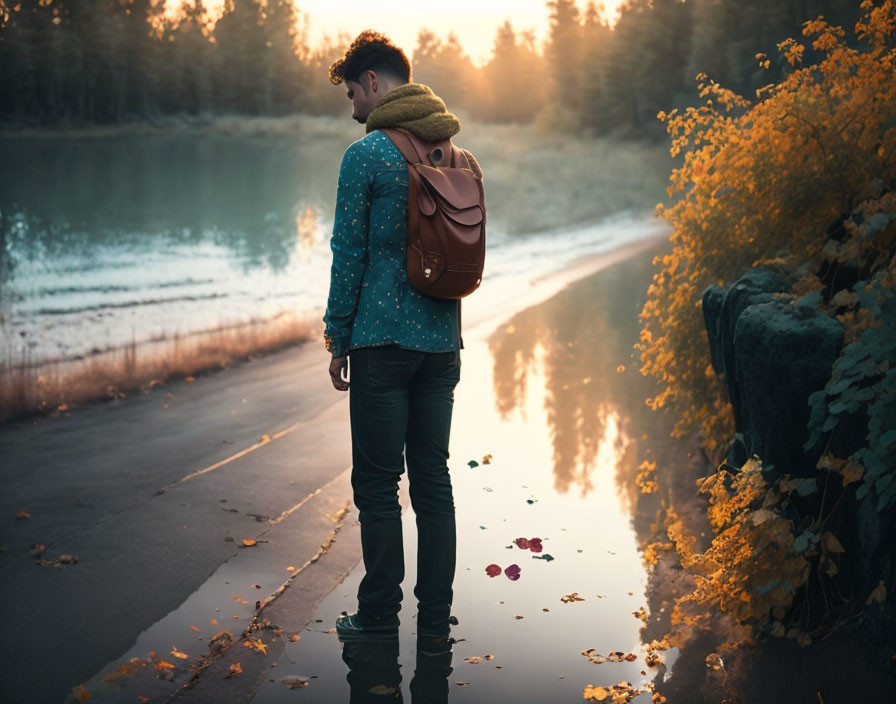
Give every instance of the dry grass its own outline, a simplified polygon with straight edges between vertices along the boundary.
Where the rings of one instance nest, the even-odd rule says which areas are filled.
[[[0,423],[35,414],[56,414],[91,401],[123,397],[136,392],[144,393],[167,380],[178,378],[192,379],[192,375],[205,371],[219,370],[239,361],[251,359],[256,355],[275,351],[290,345],[319,338],[322,331],[321,323],[287,312],[268,320],[256,320],[244,325],[225,327],[189,335],[181,335],[106,351],[81,359],[33,365],[26,359],[14,364],[7,355],[0,370]]]

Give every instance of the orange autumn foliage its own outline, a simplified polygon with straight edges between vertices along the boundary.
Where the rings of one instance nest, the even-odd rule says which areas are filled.
[[[734,431],[733,417],[722,384],[712,371],[700,297],[709,284],[727,285],[756,263],[773,260],[795,270],[802,264],[816,265],[824,258],[855,261],[873,270],[887,264],[882,255],[894,249],[896,227],[873,241],[849,225],[847,240],[832,245],[827,230],[852,213],[896,212],[896,159],[896,0],[862,0],[863,16],[855,26],[858,48],[848,47],[843,28],[829,25],[822,17],[806,22],[802,32],[820,58],[815,64],[802,66],[807,48],[792,38],[780,43],[778,49],[794,70],[780,82],[758,90],[755,103],[718,85],[704,74],[697,75],[703,106],[658,114],[672,137],[671,155],[685,154],[683,166],[672,171],[668,193],[681,196],[672,207],[657,205],[657,212],[674,226],[671,252],[654,260],[658,267],[641,314],[641,373],[657,378],[661,390],[647,402],[652,408],[669,407],[677,414],[676,434],[699,430],[705,450],[719,462],[724,444]],[[768,68],[768,59],[759,54],[759,65]]]

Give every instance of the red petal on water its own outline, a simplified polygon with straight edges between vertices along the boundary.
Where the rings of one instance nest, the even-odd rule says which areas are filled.
[[[529,540],[523,537],[514,540],[514,542],[519,548],[524,550],[529,548],[530,544]]]
[[[485,570],[489,577],[494,577],[500,574],[502,570],[499,565],[493,564],[489,564],[485,569]]]
[[[513,564],[504,569],[504,571],[507,577],[513,581],[518,580],[520,576],[520,568],[517,564]]]
[[[540,553],[543,549],[541,539],[537,538],[529,539],[529,547],[532,552],[536,553]]]

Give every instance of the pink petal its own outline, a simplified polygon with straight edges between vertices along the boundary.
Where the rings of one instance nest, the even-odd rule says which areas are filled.
[[[520,576],[520,568],[518,564],[513,564],[504,569],[504,571],[507,577],[513,581],[518,580]]]
[[[489,564],[485,569],[485,570],[489,577],[494,577],[500,574],[502,570],[499,565],[493,564]]]

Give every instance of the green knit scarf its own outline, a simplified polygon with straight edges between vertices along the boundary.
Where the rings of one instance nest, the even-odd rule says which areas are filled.
[[[422,140],[429,142],[437,142],[451,137],[460,132],[461,124],[457,116],[447,110],[445,103],[426,85],[415,83],[409,83],[398,87],[389,92],[369,115],[365,125],[367,133],[382,128],[398,127],[406,129]]]

